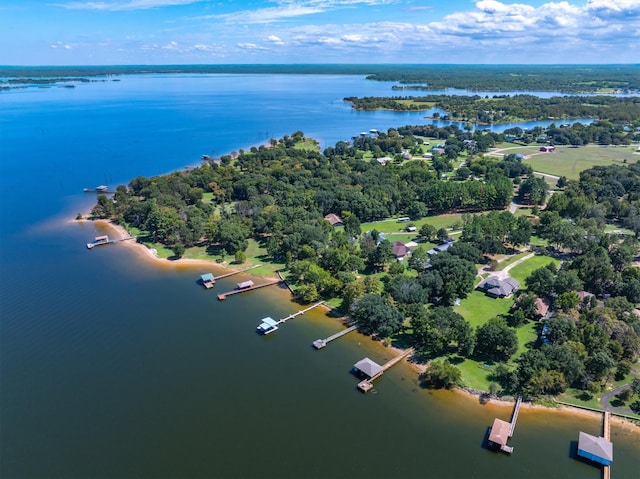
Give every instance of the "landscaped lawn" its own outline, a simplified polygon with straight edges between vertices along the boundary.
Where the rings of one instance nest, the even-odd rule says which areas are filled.
[[[552,263],[559,267],[560,262],[558,259],[543,255],[536,255],[509,270],[509,274],[520,283],[521,287],[524,288],[525,279],[535,270],[548,264]]]
[[[482,391],[489,391],[489,385],[491,382],[487,377],[491,372],[492,366],[470,359],[466,358],[460,363],[456,363],[455,359],[449,359],[462,371],[462,380],[465,386]]]
[[[405,231],[409,223],[416,226],[418,231],[423,224],[432,224],[436,229],[445,228],[450,228],[456,223],[462,223],[462,214],[443,214],[445,215],[431,216],[414,221],[404,222],[399,222],[395,219],[363,223],[360,226],[363,232],[375,229],[378,231],[386,233],[393,233]]]
[[[509,310],[513,303],[513,298],[492,298],[479,291],[473,290],[468,297],[462,300],[458,306],[454,306],[454,310],[465,318],[469,322],[472,327],[476,328],[483,325],[486,321],[496,316],[508,313]]]
[[[528,321],[527,323],[517,328],[516,329],[516,334],[518,338],[518,349],[512,358],[515,359],[531,347],[528,346],[529,343],[533,343],[537,340],[538,334],[537,329],[538,323],[534,321]]]

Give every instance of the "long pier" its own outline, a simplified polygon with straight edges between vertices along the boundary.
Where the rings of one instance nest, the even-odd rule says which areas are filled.
[[[512,437],[515,429],[520,407],[521,406],[522,398],[521,396],[518,396],[514,409],[511,420],[510,424],[509,437]]]
[[[323,302],[318,302],[311,306],[306,308],[307,309],[300,310],[285,317],[281,319],[276,322],[277,325],[283,324],[289,320],[294,318],[307,312],[323,304]]]
[[[393,358],[381,366],[381,370],[373,376],[360,382],[357,386],[362,392],[367,392],[373,388],[373,381],[383,375],[384,372],[414,352],[414,348],[410,348],[401,354]]]
[[[324,339],[319,339],[315,340],[312,344],[316,349],[321,349],[327,346],[328,343],[353,331],[357,329],[357,325],[354,325],[336,333]]]
[[[262,265],[257,264],[259,265],[254,265],[250,267],[241,270],[233,271],[217,276],[214,276],[214,281],[224,278],[232,276],[236,274],[244,273],[245,272],[256,268]]]
[[[276,280],[258,285],[253,285],[249,287],[238,289],[233,290],[228,292],[218,294],[217,296],[220,301],[225,300],[229,296],[236,294],[242,293],[274,285],[281,283],[281,280]]]
[[[611,441],[610,436],[611,438],[610,431],[610,418],[611,414],[609,411],[605,411],[603,417],[603,436],[607,441]],[[610,479],[610,466],[604,464],[603,469],[603,479]]]
[[[118,243],[137,238],[136,236],[130,236],[128,237],[113,239],[109,240],[109,239],[104,240],[100,239],[98,239],[102,237],[97,237],[93,242],[89,243],[87,243],[87,247],[88,249],[92,249],[93,247],[98,246]]]

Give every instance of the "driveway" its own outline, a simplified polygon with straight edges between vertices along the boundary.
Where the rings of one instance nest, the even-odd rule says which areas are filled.
[[[622,414],[633,414],[633,411],[629,408],[615,407],[610,404],[610,400],[619,393],[623,391],[631,388],[631,384],[626,384],[607,393],[603,394],[601,401],[603,407],[605,411],[615,412]]]

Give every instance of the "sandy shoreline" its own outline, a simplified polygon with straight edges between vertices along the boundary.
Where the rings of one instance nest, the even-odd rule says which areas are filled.
[[[222,273],[234,271],[234,270],[214,261],[182,258],[177,260],[171,260],[157,257],[154,251],[143,244],[132,241],[126,241],[119,244],[132,249],[140,258],[160,266],[202,266],[215,269]],[[554,411],[572,415],[587,416],[594,418],[601,418],[603,413],[574,406],[560,405],[556,408],[527,402],[523,402],[521,407],[527,409]],[[71,221],[78,223],[83,222],[92,222],[109,230],[109,234],[112,239],[126,238],[131,234],[122,226],[107,220],[80,219]],[[480,400],[480,394],[468,389],[456,387],[451,392]],[[511,400],[496,398],[490,398],[488,404],[507,407],[514,405],[515,400]],[[426,364],[414,362],[410,356],[407,361],[419,376],[426,371]],[[612,414],[611,421],[619,425],[638,427],[634,422]],[[402,354],[404,350],[391,345],[386,345],[398,354]],[[253,276],[254,278],[267,280],[271,279],[275,280],[279,278],[273,278]],[[329,312],[336,310],[332,307],[325,304],[325,309]],[[252,276],[250,272],[245,272],[247,276]]]

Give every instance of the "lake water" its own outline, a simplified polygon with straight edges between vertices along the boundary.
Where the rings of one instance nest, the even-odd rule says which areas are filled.
[[[256,336],[255,328],[262,316],[282,317],[298,309],[287,292],[274,286],[219,302],[214,293],[234,288],[238,277],[220,281],[212,292],[195,285],[202,267],[161,267],[143,260],[134,248],[119,244],[88,251],[84,244],[101,232],[94,224],[74,224],[75,213],[89,209],[96,196],[80,192],[85,187],[126,183],[135,176],[160,174],[198,163],[202,154],[220,155],[301,130],[320,140],[323,147],[370,129],[424,123],[424,113],[356,112],[341,100],[348,95],[389,95],[389,85],[354,76],[220,75],[123,75],[121,81],[83,84],[75,88],[31,88],[0,93],[0,363],[0,476],[4,478],[254,477],[391,478],[397,477],[600,478],[600,469],[574,459],[578,432],[599,433],[599,420],[545,411],[522,410],[511,445],[516,447],[512,456],[493,453],[482,446],[494,417],[510,418],[510,407],[480,406],[476,400],[456,393],[421,389],[411,365],[401,363],[376,382],[376,391],[365,396],[356,390],[357,379],[349,373],[353,363],[366,356],[384,362],[393,353],[355,332],[316,352],[309,344],[341,327],[319,310],[291,320],[269,337]],[[639,468],[640,436],[637,429],[615,427],[613,477],[634,477]]]

